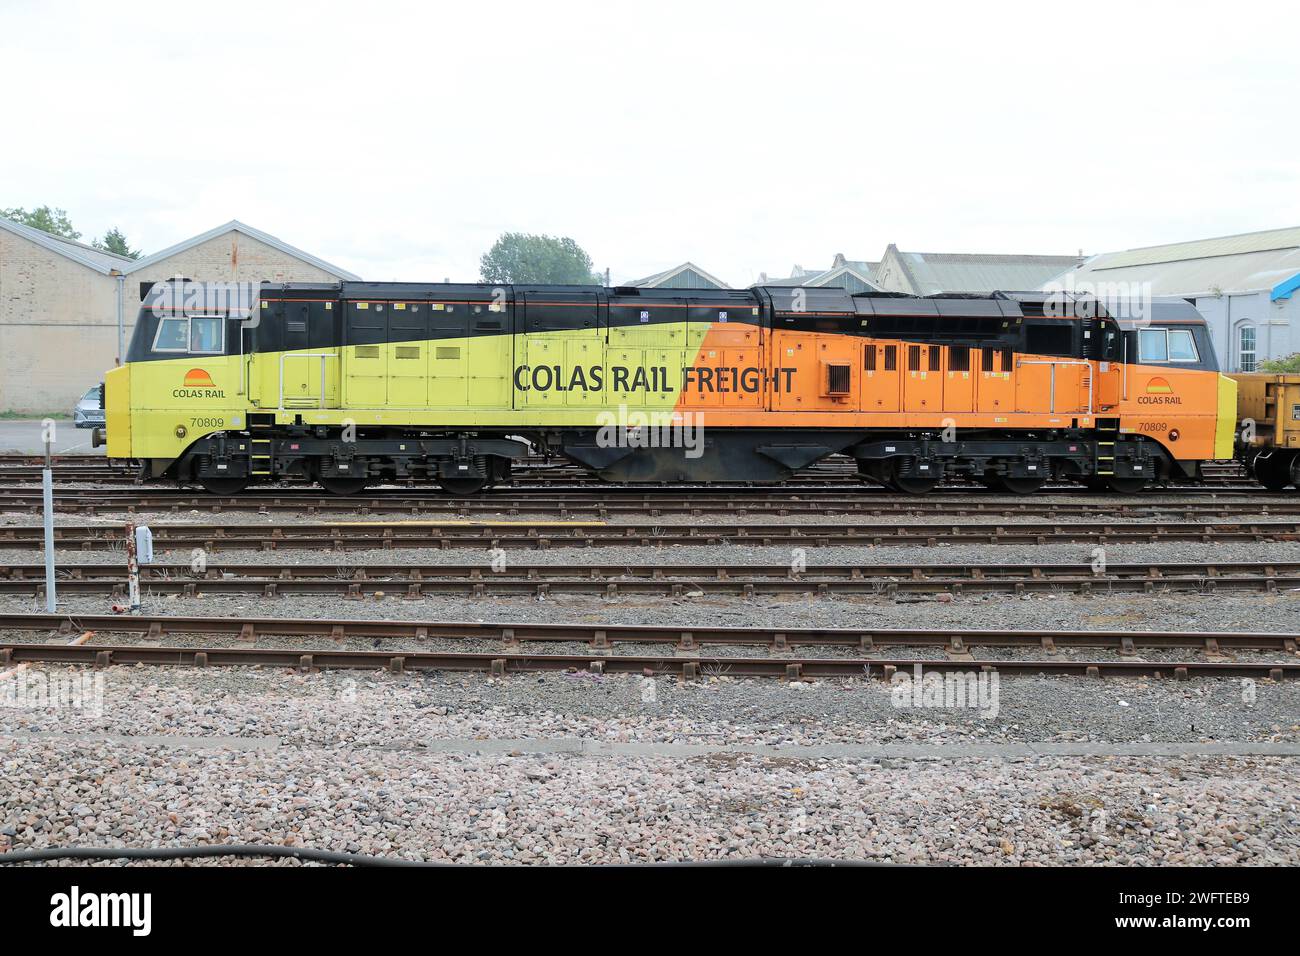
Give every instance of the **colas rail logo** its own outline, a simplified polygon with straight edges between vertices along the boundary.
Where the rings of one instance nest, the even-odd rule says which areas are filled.
[[[179,398],[224,398],[224,391],[216,387],[210,375],[205,369],[193,368],[184,374],[183,387],[173,389],[173,396]]]
[[[1154,376],[1147,381],[1146,394],[1138,397],[1138,404],[1153,405],[1175,405],[1181,403],[1181,399],[1172,394],[1173,389],[1168,380],[1161,376]]]

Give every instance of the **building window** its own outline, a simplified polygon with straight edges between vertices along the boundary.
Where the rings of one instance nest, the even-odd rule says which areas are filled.
[[[1238,352],[1238,361],[1241,372],[1253,372],[1257,370],[1256,336],[1256,329],[1252,326],[1244,326],[1239,329]]]

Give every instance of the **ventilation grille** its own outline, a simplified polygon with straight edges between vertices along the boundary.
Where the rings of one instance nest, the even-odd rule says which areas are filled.
[[[846,395],[850,393],[851,385],[851,367],[846,364],[827,364],[827,395]]]
[[[397,346],[395,350],[395,355],[396,359],[419,359],[422,353],[420,346]]]
[[[376,359],[380,357],[380,347],[372,345],[370,346],[356,346],[356,358],[374,358]]]
[[[459,360],[462,350],[458,347],[437,347],[436,352],[436,358],[446,360]]]

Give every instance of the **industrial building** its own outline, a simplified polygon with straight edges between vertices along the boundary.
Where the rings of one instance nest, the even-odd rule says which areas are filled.
[[[1300,350],[1300,227],[1294,227],[1097,254],[1055,281],[1055,286],[1093,292],[1107,298],[1120,293],[1132,298],[1180,297],[1192,301],[1209,322],[1221,366],[1227,371],[1254,372],[1262,361],[1282,359]]]
[[[141,300],[141,285],[180,276],[201,281],[335,281],[359,277],[236,220],[135,261],[0,218],[0,411],[40,414],[69,411],[78,398],[120,359],[120,342],[129,341]]]
[[[874,281],[875,270],[880,263],[862,260],[848,260],[842,252],[834,256],[830,269],[820,270],[807,270],[796,264],[788,277],[771,279],[764,273],[755,285],[786,287],[820,287],[843,288],[852,293],[876,291],[880,288]]]
[[[687,262],[653,275],[623,283],[627,287],[652,288],[712,289],[729,287],[725,281],[720,279],[691,262]]]
[[[1036,291],[1052,279],[1077,266],[1084,260],[1082,256],[983,254],[905,252],[891,242],[874,272],[874,280],[881,290],[916,295],[930,295],[948,292],[990,293],[996,291]]]

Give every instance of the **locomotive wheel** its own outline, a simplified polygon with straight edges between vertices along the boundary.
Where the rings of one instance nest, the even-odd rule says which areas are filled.
[[[900,492],[911,495],[921,495],[931,492],[939,483],[939,478],[913,475],[895,475],[891,481],[891,487]]]
[[[1254,460],[1252,470],[1255,477],[1267,490],[1277,492],[1284,490],[1291,482],[1289,463],[1280,457],[1276,452],[1266,457],[1258,457]]]
[[[474,477],[452,478],[439,479],[439,484],[446,493],[457,496],[467,496],[475,494],[485,489],[489,483],[485,477],[475,476]]]
[[[1134,494],[1143,490],[1149,484],[1149,479],[1145,477],[1126,477],[1112,476],[1107,479],[1107,484],[1110,490],[1119,494]]]
[[[235,495],[243,492],[250,482],[249,477],[235,477],[201,477],[197,479],[201,487],[208,492],[215,495],[226,496]]]
[[[358,494],[365,488],[368,482],[365,477],[334,476],[336,477],[319,477],[318,482],[324,490],[331,494],[339,496],[346,496]]]
[[[998,476],[996,487],[1010,494],[1023,495],[1035,493],[1041,489],[1046,482],[1046,477],[1014,477]]]

